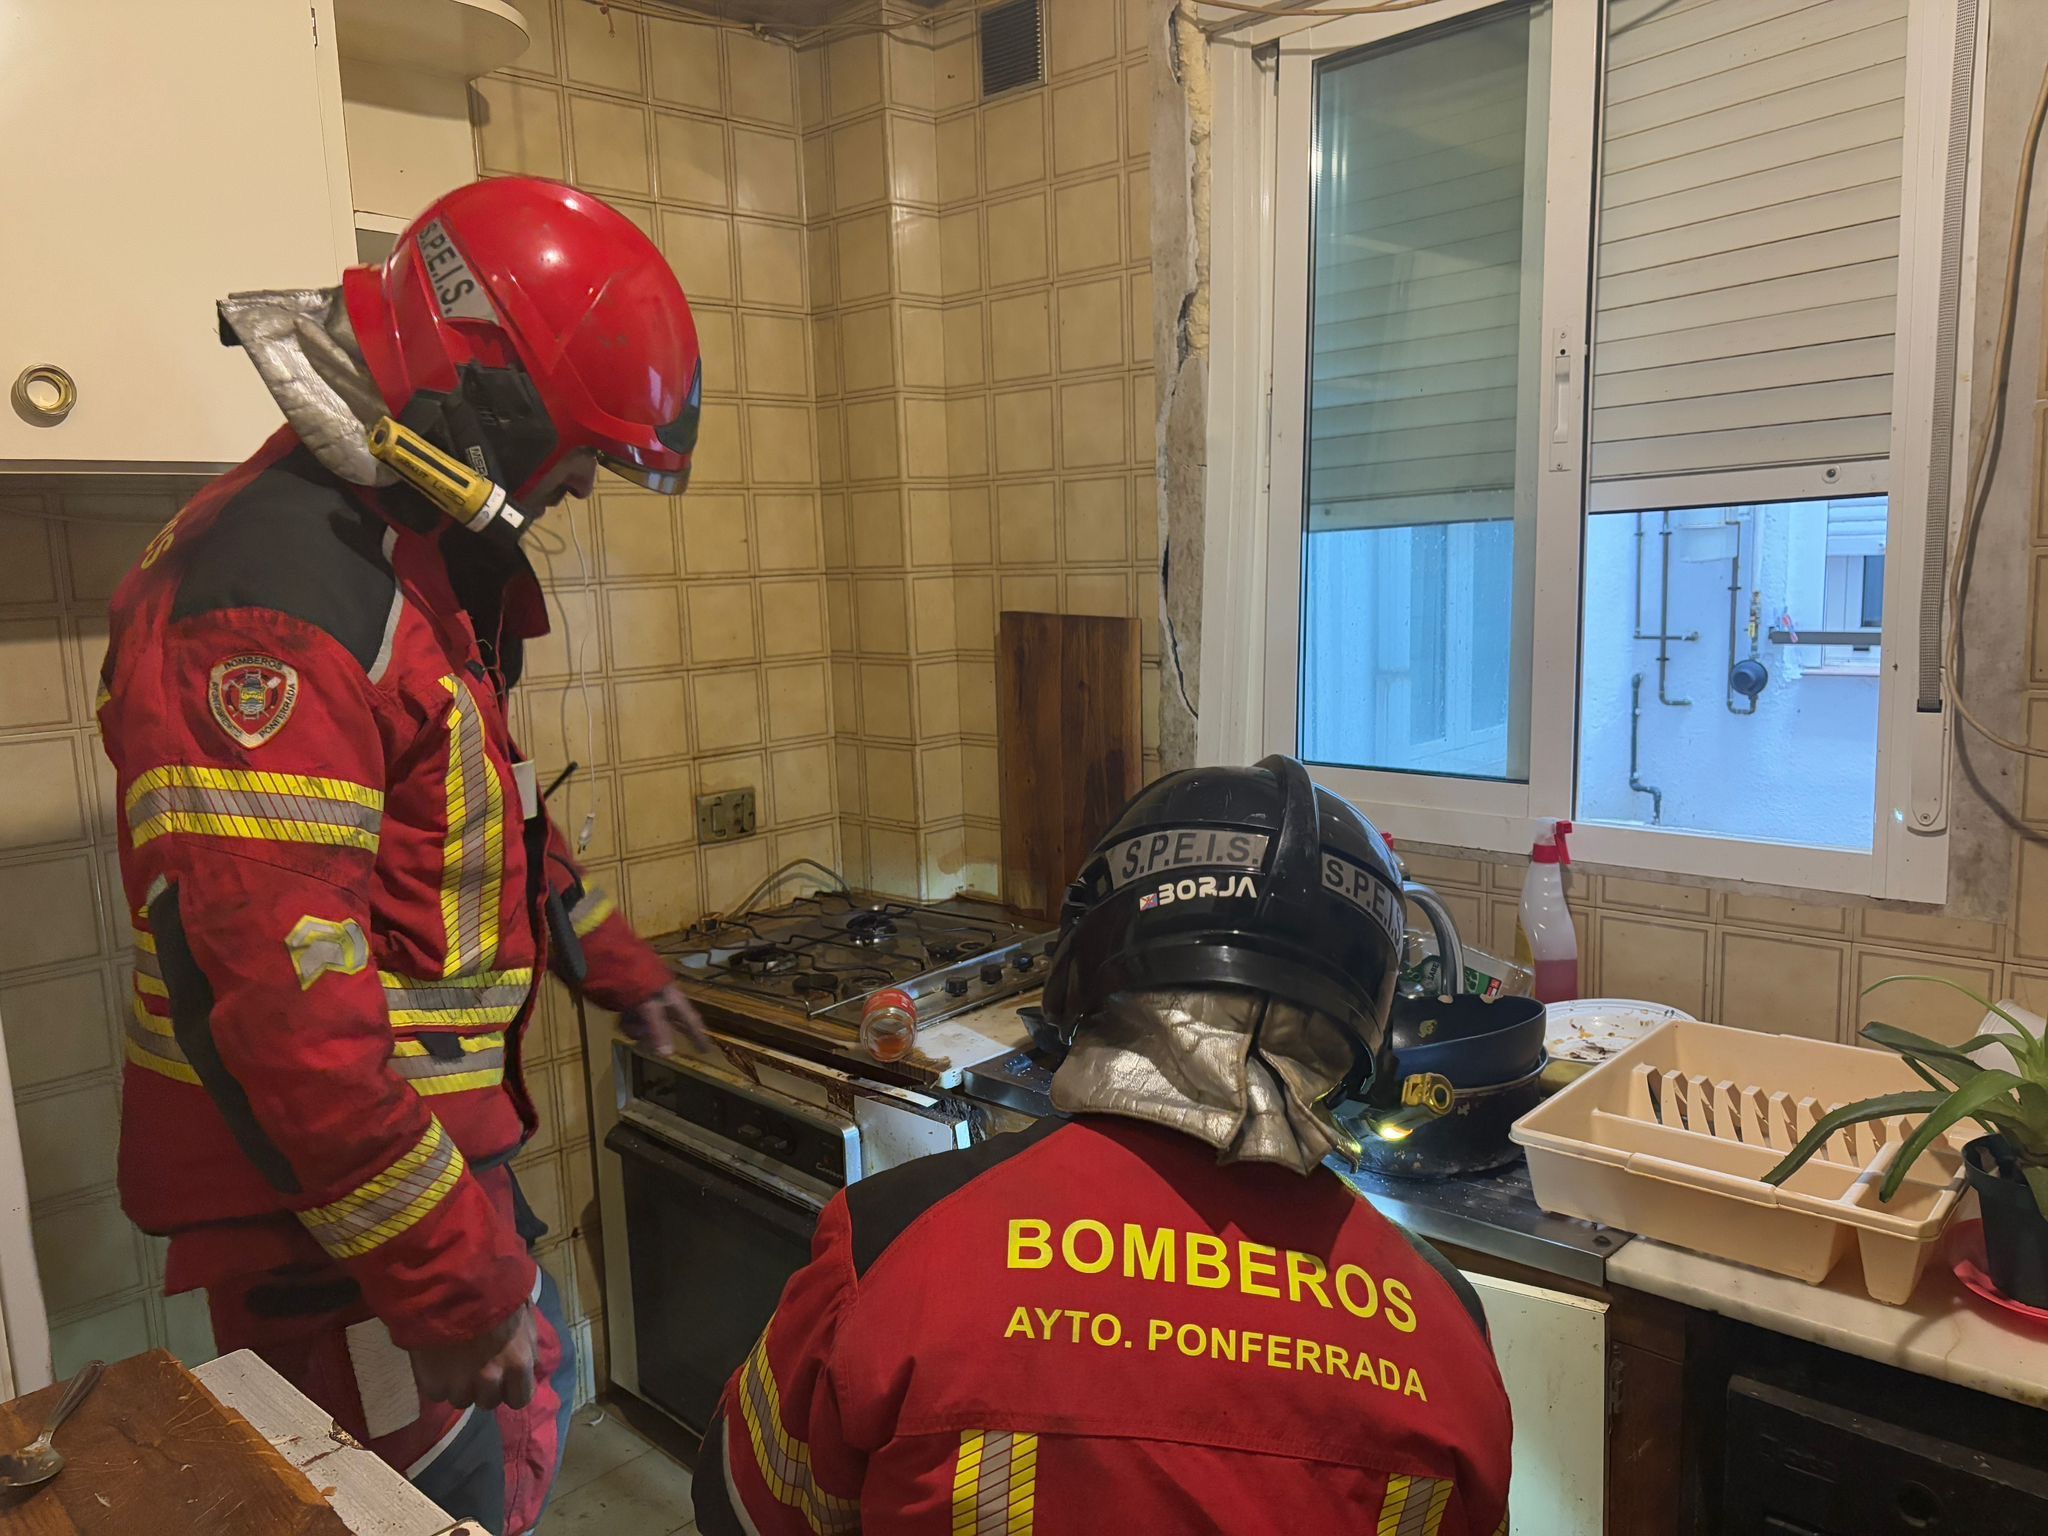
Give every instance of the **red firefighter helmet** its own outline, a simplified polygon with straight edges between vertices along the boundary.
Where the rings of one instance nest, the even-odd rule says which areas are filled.
[[[607,469],[660,492],[679,491],[687,482],[701,402],[700,348],[687,299],[658,247],[627,218],[594,196],[562,183],[510,176],[472,183],[435,200],[402,234],[382,266],[350,268],[342,279],[348,313],[369,370],[392,413],[413,426],[431,425],[450,447],[520,496],[578,448],[592,450]]]

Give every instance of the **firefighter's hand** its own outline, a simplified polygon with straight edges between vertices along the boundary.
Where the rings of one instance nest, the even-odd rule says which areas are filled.
[[[462,1343],[410,1351],[416,1383],[421,1394],[429,1400],[492,1411],[502,1405],[523,1410],[535,1395],[538,1345],[531,1306],[522,1303],[499,1327]]]
[[[626,1035],[665,1056],[675,1054],[678,1033],[686,1035],[694,1048],[701,1053],[709,1053],[711,1041],[699,1015],[678,984],[671,983],[661,991],[627,1011],[620,1019]]]

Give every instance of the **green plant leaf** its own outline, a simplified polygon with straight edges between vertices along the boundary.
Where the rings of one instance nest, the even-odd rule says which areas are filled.
[[[1902,1054],[1902,1058],[1910,1069],[1933,1089],[1945,1093],[1954,1091],[1960,1084],[1955,1078],[1943,1077],[1916,1057]]]
[[[2043,1218],[2048,1220],[2048,1166],[2036,1164],[2024,1164],[2022,1170]]]
[[[2023,1043],[2005,1034],[1981,1034],[1959,1045],[1948,1045],[1886,1023],[1873,1021],[1863,1026],[1859,1032],[1868,1041],[1899,1054],[1940,1060],[1966,1066],[1975,1071],[1984,1069],[1972,1054],[1975,1050],[1994,1043],[2010,1046]]]
[[[1979,1111],[1997,1107],[2000,1099],[2006,1099],[2005,1112],[2011,1114],[2015,1108],[2007,1096],[2024,1085],[2020,1078],[2001,1070],[1987,1069],[1927,1114],[1907,1139],[1888,1172],[1880,1191],[1880,1200],[1890,1202],[1909,1169],[1930,1146],[1953,1125],[1964,1118],[1976,1118]]]
[[[1927,1114],[1955,1097],[1947,1091],[1930,1090],[1895,1093],[1841,1106],[1822,1116],[1781,1161],[1762,1177],[1765,1183],[1780,1184],[1815,1154],[1831,1135],[1848,1125],[1903,1114]]]
[[[1923,973],[1907,973],[1885,977],[1864,988],[1859,996],[1867,996],[1880,988],[1896,983],[1918,981],[1945,987],[1966,997],[2009,1024],[2019,1037],[2016,1041],[2001,1037],[2021,1063],[2030,1063],[2038,1071],[2048,1072],[2048,1037],[2036,1037],[2016,1018],[2001,1007],[1952,979]],[[1982,1042],[1986,1037],[1981,1035],[1971,1042],[1972,1047]]]

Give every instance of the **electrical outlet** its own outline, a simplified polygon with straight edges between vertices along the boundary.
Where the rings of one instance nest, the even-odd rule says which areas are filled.
[[[756,790],[750,787],[699,796],[696,801],[698,840],[703,843],[721,842],[751,835],[756,831]]]

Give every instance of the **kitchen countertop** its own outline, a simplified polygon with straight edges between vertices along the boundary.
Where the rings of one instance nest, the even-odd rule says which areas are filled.
[[[1428,1241],[1451,1245],[1597,1287],[1613,1278],[1615,1257],[1635,1241],[1632,1234],[1545,1212],[1534,1201],[1526,1163],[1519,1161],[1489,1174],[1431,1181],[1392,1178],[1368,1172],[1351,1172],[1333,1161],[1331,1169],[1386,1217]]]
[[[1659,1296],[1811,1342],[2036,1407],[2048,1408],[2048,1332],[2011,1323],[1971,1295],[1940,1263],[1931,1264],[1909,1305],[1895,1307],[1873,1300],[1864,1291],[1859,1262],[1851,1257],[1819,1286],[1639,1238],[1622,1247],[1606,1265],[1606,1282]]]

